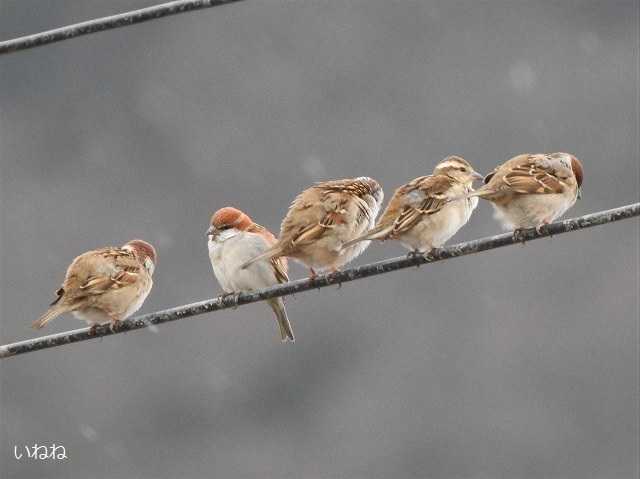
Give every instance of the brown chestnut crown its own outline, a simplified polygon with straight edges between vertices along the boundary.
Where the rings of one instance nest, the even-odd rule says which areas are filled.
[[[126,243],[125,246],[129,246],[143,261],[148,257],[154,264],[157,264],[157,254],[155,248],[149,243],[143,240],[138,239],[134,239]]]
[[[574,156],[570,154],[571,160],[571,165],[574,175],[575,175],[578,186],[581,187],[583,182],[583,178],[584,176],[582,163]]]
[[[211,221],[211,226],[217,229],[231,228],[231,227],[243,230],[247,228],[253,223],[250,217],[236,208],[232,207],[224,207],[215,212],[212,216]]]

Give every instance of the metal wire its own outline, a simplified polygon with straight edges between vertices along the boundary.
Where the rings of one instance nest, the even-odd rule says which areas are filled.
[[[170,2],[123,13],[91,20],[34,34],[0,42],[0,55],[42,46],[52,43],[71,39],[79,36],[91,34],[106,30],[124,27],[169,16],[241,1],[244,0],[179,0]]]
[[[221,296],[216,298],[143,315],[123,321],[118,331],[112,331],[108,325],[99,327],[94,334],[90,334],[89,328],[79,329],[4,345],[0,347],[0,359],[40,350],[121,333],[220,310],[227,309],[276,297],[290,295],[301,292],[326,287],[434,262],[441,261],[537,239],[547,237],[635,217],[640,215],[640,202],[609,210],[598,212],[544,226],[539,232],[534,229],[524,230],[516,237],[510,233],[493,236],[465,242],[443,248],[433,254],[425,256],[411,255],[388,259],[326,275],[319,276],[313,279],[303,279],[252,292]]]

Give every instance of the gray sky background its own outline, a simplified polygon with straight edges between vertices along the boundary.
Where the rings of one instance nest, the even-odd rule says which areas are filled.
[[[1,343],[35,336],[29,325],[46,308],[70,261],[82,251],[139,237],[152,241],[160,252],[154,287],[143,313],[207,298],[219,293],[208,261],[204,233],[213,210],[234,204],[274,231],[294,195],[316,180],[364,175],[380,180],[388,197],[397,185],[429,172],[447,154],[461,154],[483,173],[519,152],[570,151],[585,164],[584,196],[568,214],[574,216],[638,201],[638,1],[539,0],[427,1],[351,0],[255,0],[151,22],[0,57]],[[0,474],[3,478],[308,478],[312,479],[441,478],[632,478],[638,474],[638,220],[616,224],[353,283],[292,298],[287,305],[298,339],[294,346],[279,344],[270,310],[259,304],[142,331],[13,358],[0,363]],[[4,39],[152,4],[152,0],[0,0],[0,39]],[[63,443],[71,459],[58,463],[14,460],[13,445]],[[489,235],[500,230],[484,202],[454,241]],[[356,263],[405,253],[399,245],[372,245]],[[83,324],[68,316],[52,323],[46,333],[78,328]],[[295,266],[293,278],[306,273]]]

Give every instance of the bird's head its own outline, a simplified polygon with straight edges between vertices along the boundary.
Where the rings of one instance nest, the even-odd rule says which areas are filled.
[[[473,183],[474,180],[479,180],[484,179],[482,175],[474,170],[470,163],[461,157],[457,156],[449,156],[436,165],[433,172],[434,175],[442,174],[462,183],[469,184]]]
[[[235,232],[247,230],[253,223],[253,222],[249,216],[243,212],[233,207],[224,207],[215,212],[211,217],[210,226],[206,233],[208,238],[214,240],[223,232],[232,230]]]
[[[584,175],[583,167],[581,162],[574,155],[567,153],[561,152],[550,154],[551,157],[559,159],[564,162],[570,167],[575,177],[578,189],[578,198],[582,197],[582,186]]]
[[[143,240],[135,239],[126,243],[122,248],[133,252],[139,260],[143,263],[149,274],[153,274],[157,260],[157,254],[155,248],[149,243]]]
[[[384,193],[382,188],[380,184],[375,179],[368,177],[359,177],[355,180],[364,187],[364,199],[369,203],[367,200],[367,196],[369,197],[371,202],[373,206],[377,205],[379,206],[382,202],[384,197]]]

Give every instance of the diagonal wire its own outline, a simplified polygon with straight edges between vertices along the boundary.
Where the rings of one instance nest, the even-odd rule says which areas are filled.
[[[37,47],[74,38],[79,36],[91,34],[106,30],[129,26],[135,24],[153,20],[164,17],[236,2],[244,0],[177,0],[153,6],[87,21],[0,42],[0,55]]]
[[[326,275],[319,276],[314,279],[301,279],[253,292],[221,296],[216,298],[143,315],[123,321],[118,331],[111,331],[108,325],[99,327],[94,335],[89,333],[89,327],[8,344],[0,347],[0,359],[12,356],[130,331],[211,312],[235,307],[268,299],[357,280],[438,261],[464,256],[515,244],[526,241],[542,238],[640,216],[640,202],[629,205],[558,222],[542,227],[540,233],[534,229],[524,230],[516,239],[512,233],[502,234],[461,243],[440,249],[432,255],[422,256],[406,256],[388,259]]]

